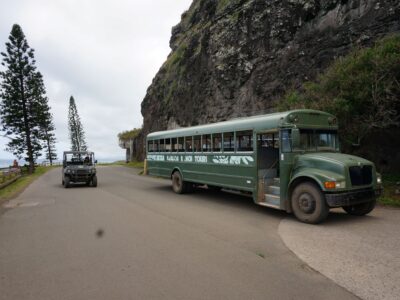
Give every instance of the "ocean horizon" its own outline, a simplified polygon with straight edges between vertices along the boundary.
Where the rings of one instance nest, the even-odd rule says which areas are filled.
[[[0,168],[7,168],[13,165],[14,159],[0,159]],[[117,161],[124,160],[124,158],[119,158],[121,159],[115,158],[96,158],[98,161],[98,163],[111,163]],[[17,160],[19,165],[22,166],[26,164],[26,161],[24,160]],[[40,164],[48,160],[44,159],[38,159],[36,164]],[[53,162],[56,163],[61,163],[61,160],[57,160]]]

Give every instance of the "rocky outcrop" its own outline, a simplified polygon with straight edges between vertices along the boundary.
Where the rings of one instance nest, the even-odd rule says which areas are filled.
[[[155,77],[142,103],[142,112],[144,119],[144,133],[182,126],[188,126],[227,119],[234,117],[258,114],[273,110],[276,103],[288,90],[297,88],[305,81],[313,79],[335,59],[349,52],[352,48],[370,45],[377,39],[392,32],[398,32],[400,28],[400,2],[396,0],[379,1],[375,0],[194,0],[189,10],[182,15],[181,22],[172,29],[172,36],[170,41],[171,53]]]

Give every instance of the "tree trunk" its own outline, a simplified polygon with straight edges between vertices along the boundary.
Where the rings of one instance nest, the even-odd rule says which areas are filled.
[[[50,166],[52,166],[52,154],[50,146],[51,146],[50,143],[50,139],[46,131],[46,137],[48,138],[46,138],[48,150],[48,155],[50,163]]]
[[[20,76],[21,94],[21,98],[23,106],[23,111],[24,127],[26,135],[26,140],[28,156],[29,168],[29,174],[33,173],[35,169],[33,156],[33,152],[31,140],[31,134],[29,125],[28,120],[28,116],[26,104],[26,100],[24,91],[24,87],[22,75]]]

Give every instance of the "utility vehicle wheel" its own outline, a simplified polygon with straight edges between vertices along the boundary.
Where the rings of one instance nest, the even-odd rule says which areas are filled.
[[[70,178],[66,177],[65,178],[63,182],[64,187],[67,188],[69,187],[70,183]]]
[[[175,171],[172,175],[172,188],[176,194],[183,194],[187,192],[187,183],[183,181],[181,173],[179,171]]]
[[[93,187],[97,187],[97,176],[95,176],[97,175],[93,176],[92,181],[92,185]]]
[[[301,221],[306,223],[315,224],[319,223],[327,218],[329,212],[329,208],[326,203],[325,198],[321,191],[319,187],[312,183],[306,182],[307,183],[302,183],[295,187],[291,199],[292,209],[296,217]]]
[[[371,212],[374,208],[376,204],[376,200],[375,199],[369,202],[354,205],[348,206],[346,206],[342,207],[344,211],[346,211],[348,214],[358,216],[363,216]]]

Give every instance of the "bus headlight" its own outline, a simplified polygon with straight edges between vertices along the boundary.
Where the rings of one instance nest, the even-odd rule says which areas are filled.
[[[324,187],[327,189],[341,189],[346,187],[346,182],[344,181],[337,181],[339,182],[333,181],[326,181],[328,182],[324,182]]]
[[[377,184],[382,184],[382,179],[380,175],[377,175]]]
[[[344,181],[338,181],[340,182],[336,182],[336,188],[345,188],[346,186],[346,182]]]

